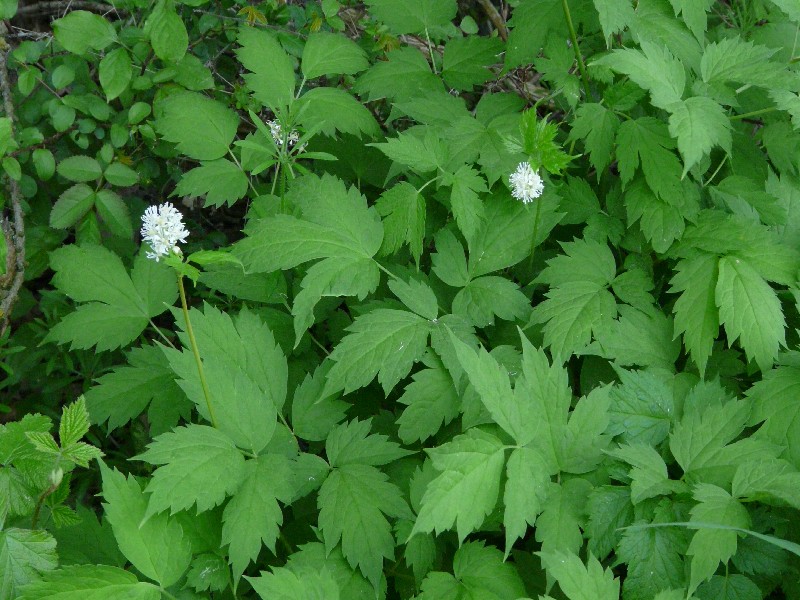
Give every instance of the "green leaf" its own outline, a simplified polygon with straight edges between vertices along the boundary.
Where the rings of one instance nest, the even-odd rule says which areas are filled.
[[[456,552],[453,561],[453,575],[441,572],[433,572],[428,574],[421,587],[423,592],[417,600],[458,600],[462,598],[476,598],[498,600],[515,600],[525,595],[525,588],[517,571],[511,563],[505,562],[502,553],[494,547],[486,547],[484,541],[474,541],[463,544]]]
[[[704,34],[707,28],[707,11],[713,4],[713,0],[670,0],[676,16],[680,14],[689,29],[702,44],[704,38]]]
[[[123,48],[118,48],[106,54],[100,62],[98,67],[100,84],[109,102],[121,95],[127,88],[133,75],[131,59],[127,51]]]
[[[263,572],[260,577],[246,577],[256,591],[263,600],[296,600],[301,598],[311,600],[340,600],[340,591],[336,581],[328,570],[324,568],[320,571],[309,569],[298,569],[297,573],[286,568],[275,567],[271,573]]]
[[[116,32],[113,26],[103,17],[87,11],[79,10],[73,10],[64,17],[53,21],[51,24],[55,38],[67,51],[80,55],[86,55],[90,49],[100,51],[117,40]]]
[[[722,106],[707,97],[696,96],[683,101],[678,101],[668,106],[671,115],[669,119],[669,130],[671,135],[677,138],[678,149],[684,161],[684,175],[717,145],[730,154],[732,141],[730,130],[730,122]]]
[[[651,42],[642,41],[641,50],[629,49],[617,49],[593,62],[597,65],[606,66],[619,73],[626,75],[635,83],[651,93],[651,103],[657,108],[668,109],[677,103],[681,101],[686,83],[686,75],[684,65],[672,55],[666,46],[661,46]]]
[[[619,600],[620,583],[619,579],[615,578],[611,568],[604,569],[598,560],[590,555],[585,567],[579,557],[572,553],[554,552],[543,552],[538,553],[549,576],[555,578],[564,594],[571,600]]]
[[[257,100],[274,110],[290,105],[294,97],[295,85],[295,75],[292,61],[275,38],[264,30],[253,27],[244,26],[239,29],[237,40],[240,46],[236,51],[237,59],[250,73],[244,75],[245,81]]]
[[[755,383],[745,394],[752,402],[752,412],[748,424],[752,426],[763,422],[756,434],[757,438],[776,444],[784,448],[782,456],[791,462],[796,468],[800,468],[800,403],[796,402],[797,395],[800,391],[800,368],[793,366],[782,366],[764,373],[762,380]]]
[[[308,79],[313,79],[324,75],[345,74],[352,75],[369,67],[365,52],[353,41],[341,34],[317,32],[310,35],[304,46],[301,64],[302,74]]]
[[[527,0],[516,7],[508,24],[511,28],[507,44],[505,66],[507,70],[525,64],[530,63],[532,58],[538,56],[541,49],[546,39],[551,32],[562,34],[564,39],[568,33],[564,17],[563,7],[560,3],[553,0]]]
[[[248,237],[234,245],[233,254],[242,261],[247,270],[255,272],[269,272],[279,269],[289,269],[308,261],[326,257],[361,258],[370,258],[378,252],[383,238],[383,229],[377,211],[367,206],[366,198],[354,187],[348,189],[342,181],[329,175],[321,177],[310,175],[295,181],[289,195],[302,207],[303,219],[281,215],[260,220]]]
[[[493,199],[492,203],[486,205],[485,218],[475,236],[469,240],[469,274],[473,278],[512,266],[528,256],[531,249],[535,217],[535,212],[518,201],[502,197]]]
[[[551,285],[546,300],[533,309],[533,322],[544,323],[544,341],[558,360],[565,361],[570,354],[587,346],[591,339],[592,332],[598,332],[607,326],[617,314],[616,302],[607,288],[613,280],[616,272],[615,260],[607,246],[591,240],[578,240],[562,244],[566,254],[550,260],[538,279]]]
[[[408,384],[398,402],[407,406],[396,422],[399,426],[398,435],[404,443],[409,444],[415,441],[424,441],[437,433],[443,426],[448,424],[458,415],[461,403],[451,378],[440,361],[435,361],[435,368],[424,369],[413,374],[412,382]]]
[[[99,216],[103,222],[114,235],[124,238],[130,239],[133,235],[133,225],[127,205],[118,194],[109,189],[103,189],[96,194],[95,201],[95,207]]]
[[[18,0],[3,0],[0,3],[0,19],[8,20],[15,16],[18,9]]]
[[[450,39],[445,46],[442,65],[442,77],[448,86],[461,90],[471,90],[473,86],[480,85],[493,78],[494,74],[488,67],[500,61],[499,57],[502,51],[503,46],[499,39],[476,36],[467,36]]]
[[[715,300],[719,310],[719,318],[725,329],[730,345],[739,339],[749,360],[755,360],[762,372],[771,368],[781,346],[785,346],[785,323],[780,301],[775,292],[746,261],[731,257],[724,257],[719,260],[719,276],[716,285]]]
[[[625,193],[625,202],[628,220],[632,224],[639,220],[641,231],[657,252],[665,253],[671,247],[674,241],[680,239],[685,229],[685,220],[694,220],[699,209],[699,198],[695,187],[689,183],[681,184],[677,194],[670,196],[658,196],[641,178],[637,178]],[[679,170],[673,172],[677,180]]]
[[[707,582],[698,587],[696,597],[702,600],[760,600],[764,597],[761,589],[750,579],[740,574],[726,574],[725,576],[715,575]]]
[[[340,390],[347,394],[370,383],[376,375],[386,394],[406,375],[425,350],[431,326],[428,320],[409,312],[390,309],[376,309],[357,318],[348,329],[349,333],[337,346],[328,358],[335,362],[329,373],[323,395],[328,395]]]
[[[387,61],[378,61],[358,78],[353,88],[354,91],[369,101],[385,98],[393,100],[405,100],[442,91],[442,84],[440,79],[432,73],[429,65],[422,53],[414,48],[402,47],[387,53]]]
[[[364,105],[344,90],[332,87],[315,87],[303,94],[297,101],[297,122],[308,131],[314,131],[319,130],[323,135],[334,136],[336,132],[353,135],[361,138],[363,134],[371,138],[377,137],[380,133],[380,127],[375,118]]]
[[[674,528],[629,528],[624,530],[616,552],[619,559],[627,565],[627,575],[623,583],[623,597],[635,600],[651,600],[657,592],[670,588],[684,588],[686,584],[683,557],[686,547],[686,542],[682,532]],[[681,594],[681,599],[685,598],[685,594]]]
[[[692,557],[691,570],[690,592],[694,591],[700,583],[710,578],[716,570],[720,562],[725,563],[736,553],[738,535],[736,531],[700,528],[694,534],[686,554]],[[725,490],[711,484],[698,484],[694,490],[694,497],[699,503],[691,509],[691,522],[720,524],[740,528],[749,528],[750,518],[746,508],[728,494]]]
[[[800,508],[800,500],[797,496],[796,490],[800,484],[800,473],[787,461],[780,459],[767,459],[758,461],[750,461],[741,463],[737,469],[732,482],[732,494],[735,498],[750,502],[757,501],[767,504],[780,506],[785,503],[795,508]]]
[[[791,0],[772,0],[770,1],[788,15],[791,20],[796,22],[800,22],[800,8],[795,5]]]
[[[573,141],[580,139],[585,140],[585,146],[589,153],[590,163],[596,168],[598,180],[612,160],[614,140],[620,123],[619,119],[613,111],[600,104],[594,103],[584,103],[577,109],[568,140]]]
[[[61,161],[58,165],[57,170],[60,175],[71,181],[82,182],[94,181],[100,178],[102,174],[102,169],[96,160],[87,156],[71,156]]]
[[[455,287],[464,287],[469,282],[470,278],[467,267],[467,263],[462,245],[449,229],[441,229],[435,237],[436,252],[431,255],[432,265],[432,271],[447,285]]]
[[[439,311],[436,295],[432,289],[425,283],[412,278],[407,282],[401,279],[390,279],[388,283],[389,288],[395,296],[402,301],[404,305],[417,314],[431,321],[435,321],[438,315]]]
[[[181,60],[187,52],[188,46],[188,33],[182,19],[176,12],[172,3],[167,0],[160,0],[150,14],[144,25],[144,29],[149,35],[151,45],[156,56],[164,61],[176,63]]]
[[[542,512],[536,522],[535,537],[536,541],[541,542],[541,548],[543,552],[557,551],[574,553],[578,552],[583,543],[581,528],[585,526],[585,506],[592,487],[585,479],[569,479],[560,484],[550,482],[542,508]]]
[[[106,180],[113,185],[123,187],[129,187],[135,185],[138,181],[138,173],[131,168],[119,162],[114,162],[107,167],[104,172],[103,175]]]
[[[326,455],[331,466],[337,468],[349,465],[361,465],[378,466],[388,464],[413,452],[401,449],[399,444],[389,441],[387,436],[379,434],[370,434],[371,424],[371,418],[364,421],[353,420],[349,423],[341,424],[333,428],[326,441]]]
[[[609,415],[611,423],[608,432],[613,435],[620,435],[623,441],[631,443],[640,443],[658,446],[669,434],[675,410],[672,390],[666,378],[653,371],[630,371],[616,369],[621,384],[612,388]]]
[[[239,125],[239,119],[236,113],[226,106],[195,92],[179,92],[169,96],[156,105],[157,109],[155,125],[158,132],[165,140],[176,144],[178,151],[195,160],[215,160],[227,154],[231,143],[234,139]]]
[[[61,447],[65,448],[79,441],[89,431],[89,416],[86,406],[84,397],[80,396],[76,401],[64,407],[59,427],[59,439]]]
[[[47,149],[39,148],[33,151],[32,156],[34,167],[38,178],[44,181],[49,180],[55,172],[56,166],[55,159],[51,151]]]
[[[263,543],[274,553],[280,527],[283,523],[283,515],[277,500],[287,504],[293,499],[294,489],[290,483],[292,476],[292,464],[286,457],[273,454],[265,454],[245,463],[241,484],[223,511],[222,518],[223,524],[221,542],[229,546],[228,554],[235,581],[239,579],[249,563],[257,558]]]
[[[457,8],[455,0],[421,0],[412,6],[402,0],[367,0],[367,5],[372,16],[383,23],[395,34],[417,34],[443,27],[456,17]]]
[[[240,486],[245,474],[245,460],[230,438],[223,433],[210,427],[192,424],[161,435],[148,445],[148,450],[135,458],[158,466],[146,488],[150,495],[146,516],[150,517],[168,508],[173,513],[191,508],[196,502],[198,512],[206,511],[220,504]]]
[[[326,381],[327,369],[323,366],[319,366],[314,372],[313,376],[307,375],[295,391],[292,406],[292,427],[295,434],[302,439],[310,441],[321,441],[325,440],[333,427],[344,419],[345,413],[349,405],[333,396],[321,396]]]
[[[610,42],[610,39],[613,35],[622,31],[630,24],[635,15],[630,0],[593,0],[594,5],[598,12],[601,26],[608,46]]]
[[[668,290],[672,293],[682,292],[673,309],[675,316],[675,334],[683,334],[684,343],[702,376],[703,374],[715,340],[719,332],[720,320],[716,302],[716,290],[719,273],[718,261],[716,257],[707,255],[697,255],[694,257],[680,261],[676,267],[676,273],[670,282],[672,287]]]
[[[679,423],[675,424],[669,442],[671,452],[685,473],[684,479],[691,482],[698,481],[714,482],[720,485],[728,485],[732,479],[735,467],[748,454],[754,459],[771,453],[771,449],[747,438],[731,444],[742,431],[749,417],[750,405],[746,401],[727,400],[723,391],[716,385],[700,383],[694,390],[693,395],[686,399],[683,417]]]
[[[185,572],[191,560],[191,546],[177,521],[164,514],[154,514],[147,517],[147,498],[140,488],[139,484],[133,476],[126,477],[115,469],[111,470],[101,461],[100,468],[102,476],[105,515],[112,528],[120,549],[125,556],[142,574],[166,587],[178,581]]]
[[[636,443],[627,445],[623,445],[609,454],[632,465],[628,475],[631,480],[631,503],[637,504],[646,499],[682,491],[682,486],[677,482],[670,480],[667,470],[667,466],[660,454],[652,446],[642,443]]]
[[[87,184],[79,183],[69,188],[62,193],[53,205],[50,215],[50,226],[57,229],[65,229],[71,227],[81,220],[94,205],[96,198],[94,191]]]
[[[407,242],[414,259],[418,263],[421,256],[425,233],[426,213],[426,204],[425,197],[417,191],[415,187],[407,182],[401,182],[382,193],[375,205],[377,211],[383,217],[384,237],[381,249],[383,254],[393,254]]]
[[[438,534],[455,526],[461,542],[482,524],[486,516],[495,509],[504,459],[504,445],[494,436],[476,429],[469,429],[466,433],[455,437],[452,441],[427,451],[439,475],[429,483],[421,502],[421,508],[411,534],[434,531]]]
[[[379,149],[394,162],[407,166],[420,173],[426,173],[436,170],[440,165],[444,150],[440,140],[431,129],[427,129],[424,138],[417,134],[418,130],[400,133],[397,138],[389,138],[386,142],[370,144]]]
[[[191,567],[187,575],[187,585],[192,587],[196,592],[207,591],[222,591],[229,585],[230,577],[226,560],[218,554],[205,553],[196,556],[193,560]]]
[[[532,166],[536,169],[542,167],[552,174],[560,175],[565,166],[574,158],[563,151],[559,143],[555,141],[558,130],[558,125],[545,119],[539,119],[536,110],[529,110],[523,113],[519,126],[523,143],[523,151],[529,156]]]
[[[68,566],[49,573],[40,580],[25,587],[19,600],[102,600],[108,598],[124,598],[128,600],[157,600],[162,597],[158,587],[137,580],[136,576],[121,568],[89,564]]]
[[[453,314],[462,316],[469,322],[478,327],[483,327],[494,324],[494,316],[507,321],[522,319],[530,313],[530,301],[519,289],[516,284],[505,278],[493,276],[487,276],[471,280],[455,297],[452,306]]]
[[[629,487],[604,485],[593,489],[588,499],[587,508],[589,519],[585,531],[588,538],[588,550],[602,560],[614,549],[618,547],[621,537],[620,528],[632,523],[634,513],[630,498],[631,494]]]
[[[766,87],[781,86],[781,80],[786,76],[785,70],[779,62],[770,62],[769,58],[775,54],[777,50],[756,45],[749,41],[745,41],[736,35],[707,45],[704,51],[700,67],[701,76],[705,83],[722,84],[730,82],[745,83]]]
[[[226,159],[219,159],[209,162],[205,162],[200,166],[190,170],[183,175],[172,195],[185,196],[206,196],[204,206],[210,206],[219,207],[226,203],[230,206],[237,200],[245,196],[248,190],[248,178],[237,165]]]
[[[56,553],[56,540],[47,531],[13,528],[9,528],[0,532],[0,596],[4,599],[18,598],[21,587],[40,578],[44,574],[55,569],[58,564],[58,557]]]
[[[309,571],[318,572],[326,570],[332,574],[339,587],[341,598],[357,600],[373,600],[375,596],[375,589],[362,577],[358,571],[353,571],[338,548],[328,552],[322,543],[309,543],[301,546],[299,551],[291,555],[286,567],[296,574],[301,576]]]
[[[174,287],[165,288],[161,285],[163,274],[169,270],[143,257],[136,262],[147,261],[153,263],[152,272],[154,276],[161,269],[160,275],[151,281],[132,281],[117,255],[99,246],[80,246],[68,245],[51,253],[50,262],[55,274],[52,283],[76,302],[88,302],[61,320],[48,334],[47,340],[62,343],[71,342],[73,347],[86,348],[96,345],[98,350],[113,349],[128,343],[137,337],[149,323],[149,319],[165,311],[167,307],[166,302],[173,303],[177,293]],[[136,278],[136,267],[132,274]]]
[[[318,496],[319,525],[323,535],[326,549],[329,553],[341,541],[342,552],[353,569],[358,568],[377,590],[383,572],[383,558],[394,558],[394,540],[391,534],[391,527],[385,517],[398,517],[411,518],[411,514],[398,487],[388,481],[388,477],[374,467],[360,464],[347,464],[333,470],[323,484]]]
[[[507,557],[515,541],[525,536],[528,525],[533,526],[545,500],[550,487],[550,470],[546,461],[538,451],[527,447],[521,447],[513,450],[506,465],[507,479],[505,486],[503,501],[505,507],[503,519],[506,543],[505,555]]]
[[[641,165],[648,185],[659,198],[670,201],[677,196],[682,195],[680,176],[681,168],[678,158],[672,151],[676,146],[669,134],[666,124],[652,117],[625,120],[619,127],[616,138],[616,153],[618,160],[618,166],[623,183],[627,185],[633,178],[636,169]]]
[[[477,170],[466,165],[462,165],[453,175],[453,179],[450,198],[451,208],[459,228],[467,240],[471,242],[481,225],[485,214],[483,203],[478,194],[487,192],[488,188]]]

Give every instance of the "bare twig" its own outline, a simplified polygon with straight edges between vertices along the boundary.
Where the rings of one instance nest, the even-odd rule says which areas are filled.
[[[7,181],[13,221],[9,224],[7,215],[3,219],[3,231],[8,254],[13,256],[13,261],[8,261],[9,270],[0,290],[0,335],[4,334],[8,328],[13,307],[23,283],[25,270],[25,236],[24,217],[21,202],[21,194],[18,182],[9,177]],[[0,92],[6,117],[10,119],[13,137],[15,117],[11,85],[8,74],[7,59],[10,47],[4,39],[8,32],[6,25],[0,21]]]
[[[121,16],[126,12],[118,9],[112,5],[98,2],[85,1],[79,0],[55,0],[38,2],[33,4],[20,6],[16,15],[29,15],[62,14],[66,9],[73,10],[84,10],[103,15],[115,13]]]
[[[500,14],[494,5],[491,0],[479,0],[479,3],[494,26],[497,30],[499,35],[502,40],[507,40],[508,32],[504,18]]]

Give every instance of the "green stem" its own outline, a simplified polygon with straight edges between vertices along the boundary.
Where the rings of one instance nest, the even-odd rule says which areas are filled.
[[[534,224],[530,258],[529,259],[529,270],[533,272],[535,252],[537,245],[536,239],[538,234],[538,230],[540,221],[541,211],[541,201],[537,199],[537,204]]]
[[[149,321],[150,324],[161,337],[168,345],[174,349],[176,348],[173,344],[166,336],[156,325],[151,318]]]
[[[427,26],[425,30],[425,35],[430,56],[433,70],[434,74],[438,74],[437,68],[432,45],[427,28]]]
[[[199,377],[204,394],[211,424],[214,428],[218,428],[211,400],[211,396],[205,376],[198,347],[191,323],[189,315],[182,275],[178,274],[177,278],[182,308],[186,326],[186,330],[193,353],[198,369]]]
[[[591,98],[588,75],[586,71],[586,67],[579,47],[576,33],[571,16],[568,0],[562,0],[562,6],[569,32],[571,41],[581,76],[581,78],[587,99]]]
[[[765,108],[729,117],[731,121],[736,120],[741,120],[769,113],[778,110],[776,107],[769,107]]]

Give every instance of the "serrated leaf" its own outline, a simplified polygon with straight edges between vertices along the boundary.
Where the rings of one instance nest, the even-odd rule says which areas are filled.
[[[387,61],[378,61],[368,70],[359,76],[354,86],[353,90],[361,96],[365,96],[368,101],[384,98],[395,100],[404,100],[442,91],[442,80],[432,73],[430,67],[423,54],[414,48],[402,47],[387,53]]]
[[[53,571],[58,566],[58,557],[56,553],[56,541],[49,532],[38,530],[21,529],[11,527],[0,532],[0,596],[4,599],[20,598],[20,588],[38,579],[49,571]]]
[[[131,239],[133,235],[133,225],[127,205],[118,194],[109,189],[105,189],[99,191],[95,196],[95,207],[97,213],[104,223],[113,234],[123,238]]]
[[[434,135],[432,130],[427,129],[424,137],[416,134],[415,130],[400,133],[397,137],[389,138],[384,142],[371,144],[382,152],[393,161],[410,168],[420,173],[427,173],[435,170],[441,166],[444,149],[440,139]]]
[[[295,434],[302,439],[310,441],[321,441],[325,440],[333,427],[344,419],[345,413],[349,405],[334,396],[325,397],[321,395],[326,381],[327,369],[321,366],[315,370],[313,376],[308,375],[295,391],[292,406],[292,427]]]
[[[189,43],[187,29],[181,18],[176,12],[173,3],[162,0],[156,4],[145,23],[144,28],[149,35],[151,45],[156,56],[164,61],[177,62],[183,58],[187,51]]]
[[[781,64],[777,62],[770,62],[769,58],[775,54],[776,50],[764,46],[756,45],[737,36],[733,36],[707,45],[704,51],[700,67],[700,73],[705,83],[725,83],[729,82],[748,83],[765,87],[779,86],[786,74]]]
[[[665,377],[651,371],[629,371],[617,369],[621,384],[612,388],[609,414],[611,423],[608,432],[614,435],[620,435],[625,442],[639,442],[657,447],[668,435],[675,412],[673,393]]]
[[[382,473],[373,466],[349,464],[333,470],[321,488],[318,499],[319,515],[319,525],[324,537],[326,550],[330,552],[341,541],[342,552],[353,568],[358,568],[377,590],[383,571],[383,558],[394,558],[394,541],[387,517],[399,517],[410,518],[411,514],[398,488]]]
[[[512,266],[527,257],[531,250],[535,216],[534,212],[518,201],[507,198],[495,198],[491,204],[486,205],[485,216],[477,232],[469,241],[469,258],[468,269],[471,278],[477,277]]]
[[[557,551],[574,553],[578,552],[583,543],[581,529],[585,524],[585,506],[592,487],[586,480],[577,478],[567,480],[560,484],[551,483],[542,506],[542,512],[536,521],[535,540],[541,543],[542,552]]]
[[[439,447],[428,450],[433,465],[440,474],[427,486],[418,516],[411,534],[434,531],[438,534],[455,526],[460,541],[482,524],[485,518],[495,507],[504,459],[504,447],[496,437],[476,429],[469,429],[466,433]]]
[[[348,465],[362,465],[379,466],[388,464],[413,452],[402,449],[396,442],[389,441],[387,436],[379,434],[370,434],[371,424],[371,418],[364,421],[356,420],[336,426],[328,436],[325,447],[328,461],[332,467],[339,468]]]
[[[80,55],[84,55],[91,49],[100,51],[118,39],[114,26],[101,16],[85,10],[72,10],[64,17],[54,20],[51,24],[55,38],[67,51]]]
[[[135,575],[117,567],[87,564],[70,566],[48,573],[40,580],[32,583],[24,588],[18,600],[51,600],[55,598],[59,600],[103,600],[107,598],[124,598],[128,600],[158,600],[161,596],[161,590],[151,584],[138,581]]]
[[[247,577],[253,588],[263,600],[296,600],[301,598],[305,600],[340,600],[340,591],[336,581],[328,570],[324,568],[320,571],[309,569],[298,569],[297,573],[287,568],[276,567],[269,573],[263,571],[260,577]]]
[[[594,0],[594,5],[598,12],[602,30],[608,45],[612,35],[622,31],[630,24],[633,19],[635,14],[632,6],[630,0]]]
[[[382,193],[376,203],[376,209],[383,218],[384,236],[381,251],[385,254],[393,254],[407,243],[414,259],[418,264],[422,251],[425,232],[426,214],[426,201],[424,196],[412,185],[407,182],[401,182]]]
[[[560,588],[570,600],[619,600],[620,583],[619,579],[615,578],[611,568],[604,569],[598,560],[590,555],[585,566],[576,554],[555,551],[551,552],[542,552],[538,553],[548,574],[558,581]]]
[[[787,461],[780,459],[766,459],[764,460],[743,462],[737,469],[732,482],[732,497],[746,501],[759,501],[765,504],[778,505],[787,504],[795,508],[800,508],[800,500],[795,492],[800,484],[800,473]]]
[[[668,106],[671,115],[669,119],[669,130],[671,135],[677,138],[678,149],[684,161],[684,175],[717,145],[730,154],[732,141],[730,130],[730,122],[722,107],[710,98],[702,96],[696,96],[683,101],[678,101]]]
[[[499,56],[502,51],[503,46],[498,39],[478,36],[467,36],[450,39],[445,46],[442,65],[442,77],[448,86],[462,90],[470,90],[473,86],[482,84],[493,77],[493,73],[488,67],[499,61]]]
[[[515,541],[524,537],[528,525],[533,526],[549,490],[550,472],[546,461],[537,450],[526,447],[514,449],[509,457],[506,467],[507,479],[504,491],[503,502],[505,506],[503,521],[505,528],[506,549],[505,554],[507,558]]]
[[[525,595],[525,587],[517,571],[511,563],[505,562],[502,553],[491,545],[487,547],[483,541],[474,541],[463,544],[456,552],[453,561],[453,574],[438,572],[430,573],[423,582],[419,600],[429,600],[456,599],[460,597],[505,600],[515,600]]]
[[[516,284],[505,278],[494,276],[486,276],[474,279],[458,292],[453,300],[452,308],[453,314],[463,317],[469,322],[477,327],[483,327],[494,324],[494,316],[507,321],[522,319],[530,312],[530,301],[520,290]]]
[[[455,0],[420,0],[412,5],[402,0],[367,0],[369,11],[372,16],[386,25],[394,34],[420,33],[445,26],[456,16],[457,8]]]
[[[257,100],[273,110],[288,106],[293,100],[295,88],[295,76],[292,61],[275,38],[269,33],[259,28],[243,26],[239,30],[237,40],[240,46],[235,52],[240,63],[250,72],[244,75],[245,81]]]
[[[719,260],[719,272],[715,292],[715,300],[719,310],[719,317],[731,344],[739,339],[749,360],[754,360],[763,372],[771,368],[781,346],[785,346],[785,321],[780,302],[775,292],[747,262],[733,257],[724,257]]]
[[[308,79],[313,79],[322,75],[345,74],[351,75],[368,68],[369,64],[364,51],[354,42],[341,34],[318,32],[310,35],[304,46],[301,64],[303,75]]]
[[[618,546],[622,533],[619,529],[632,523],[634,514],[630,489],[625,486],[615,486],[605,485],[593,489],[588,499],[587,508],[589,519],[585,531],[588,538],[588,550],[601,559],[605,558],[612,550]]]
[[[265,454],[245,463],[240,486],[225,507],[222,516],[222,544],[229,544],[228,553],[234,579],[238,581],[248,564],[257,558],[263,544],[274,552],[280,526],[283,524],[283,515],[277,500],[287,504],[293,499],[294,489],[290,482],[292,477],[292,465],[288,459],[282,456],[273,454]]]
[[[184,173],[172,195],[189,196],[187,197],[205,196],[204,207],[213,206],[218,207],[225,203],[231,205],[246,194],[248,189],[248,178],[239,167],[227,159],[219,159],[204,163],[200,166]]]
[[[625,120],[618,128],[616,138],[616,154],[618,161],[618,166],[622,180],[625,185],[632,180],[636,169],[641,164],[646,181],[656,195],[666,200],[670,200],[681,193],[680,173],[681,169],[679,160],[672,151],[676,146],[669,134],[667,126],[663,121],[650,117]]]
[[[436,252],[431,255],[432,271],[447,285],[455,287],[464,287],[470,280],[467,267],[467,263],[462,245],[451,231],[447,229],[442,229],[435,235]]]
[[[364,105],[343,89],[331,87],[319,87],[310,89],[297,100],[298,114],[298,123],[308,131],[318,129],[323,135],[334,136],[336,132],[353,135],[359,137],[365,136],[371,138],[377,137],[380,133],[380,127],[375,118]]]
[[[655,107],[665,109],[681,101],[686,83],[686,77],[684,65],[672,55],[666,46],[660,46],[652,42],[642,41],[641,50],[629,49],[617,49],[597,60],[594,64],[606,66],[618,72],[626,75],[639,86],[649,91],[651,95],[651,102]]]
[[[169,96],[156,105],[156,117],[155,128],[164,139],[175,144],[178,151],[194,159],[206,161],[219,159],[228,153],[231,143],[234,139],[239,125],[239,119],[236,113],[226,106],[201,94],[192,92],[180,92]]]
[[[349,333],[336,347],[329,358],[335,362],[328,375],[328,380],[322,394],[328,395],[340,390],[347,394],[370,383],[375,375],[387,394],[409,371],[425,350],[431,327],[429,321],[413,313],[391,309],[376,309],[357,318],[348,329]]]
[[[222,503],[226,497],[234,493],[243,480],[245,464],[244,458],[231,439],[223,433],[210,427],[192,424],[161,435],[148,445],[148,450],[135,458],[158,466],[145,490],[150,493],[146,516],[150,517],[169,508],[171,513],[189,509],[196,503],[198,512],[206,511]]]
[[[684,573],[684,564],[682,556],[686,548],[686,543],[682,532],[676,528],[653,528],[625,529],[616,551],[619,559],[627,565],[627,576],[623,583],[623,597],[632,600],[651,600],[655,594],[662,590],[670,588],[683,588],[686,584]],[[683,592],[680,597],[686,598]]]
[[[69,188],[62,193],[53,205],[51,210],[49,222],[51,227],[58,229],[65,229],[71,227],[80,221],[94,205],[96,196],[93,190],[87,185],[83,183],[79,183]]]
[[[600,104],[594,103],[584,103],[577,109],[568,140],[573,141],[580,139],[585,140],[585,146],[589,153],[589,161],[596,169],[598,180],[612,160],[614,140],[620,121],[613,111]]]
[[[437,433],[443,425],[450,423],[458,414],[460,406],[460,400],[450,376],[441,363],[437,361],[436,368],[425,369],[412,374],[412,382],[408,384],[398,402],[407,406],[396,422],[399,426],[398,435],[406,444],[416,441],[423,441]]]
[[[506,68],[511,69],[520,65],[529,63],[532,57],[537,56],[547,37],[552,32],[559,34],[568,34],[564,17],[563,8],[559,3],[551,0],[529,0],[519,4],[513,12],[512,17],[508,24],[511,28],[507,44],[506,57]]]
[[[678,482],[670,480],[667,470],[667,466],[662,457],[652,446],[642,443],[635,443],[621,446],[609,454],[632,465],[628,475],[631,480],[631,503],[637,504],[646,499],[682,491],[682,487]]]
[[[103,482],[103,492],[105,515],[111,525],[120,549],[125,556],[141,573],[165,586],[172,585],[182,576],[188,567],[191,559],[191,546],[188,539],[184,538],[181,526],[173,519],[164,514],[154,514],[147,518],[147,498],[140,488],[139,484],[133,476],[126,477],[115,469],[111,470],[101,461],[100,466]]]
[[[687,550],[687,556],[692,556],[689,592],[694,591],[701,582],[710,578],[716,570],[720,562],[726,563],[736,552],[738,533],[732,530],[712,529],[700,527],[695,533]],[[750,518],[746,508],[721,488],[708,484],[698,484],[694,490],[694,497],[699,503],[691,509],[691,521],[699,523],[712,523],[745,529],[750,526]]]
[[[757,438],[779,445],[784,448],[782,456],[791,462],[796,468],[800,467],[800,403],[795,402],[800,389],[800,368],[793,366],[781,366],[765,373],[762,380],[755,383],[745,394],[752,402],[752,412],[748,424],[755,425],[763,422],[756,434]]]
[[[522,150],[530,159],[531,164],[536,170],[542,168],[558,176],[569,162],[574,158],[563,151],[560,144],[555,141],[559,125],[546,119],[539,119],[536,110],[529,110],[523,113],[519,126],[523,144]]]
[[[115,99],[126,90],[133,75],[131,59],[127,51],[123,48],[118,48],[106,54],[100,62],[98,67],[99,81],[108,101]]]
[[[322,543],[310,543],[300,546],[300,550],[289,556],[287,566],[293,573],[301,575],[309,570],[316,572],[326,569],[332,574],[340,589],[341,598],[357,600],[372,600],[375,596],[375,589],[361,575],[358,571],[354,571],[342,555],[340,549],[336,548],[328,552]]]
[[[59,438],[61,446],[65,447],[79,441],[89,431],[89,415],[87,411],[84,397],[80,396],[76,401],[64,407],[62,411],[62,415],[59,427]]]
[[[740,574],[726,574],[725,576],[715,575],[707,582],[698,587],[696,593],[696,597],[701,600],[760,600],[764,597],[761,589],[752,580],[745,576]]]
[[[675,315],[675,335],[683,334],[684,343],[702,376],[703,374],[715,340],[719,332],[720,320],[716,302],[716,289],[719,273],[717,257],[707,255],[697,255],[692,258],[681,260],[676,267],[676,273],[670,282],[672,287],[668,290],[672,293],[682,292],[672,309]]]
[[[485,212],[483,202],[478,194],[489,191],[478,171],[466,165],[462,165],[453,175],[453,180],[450,198],[452,211],[460,230],[468,241],[473,239],[484,219]]]

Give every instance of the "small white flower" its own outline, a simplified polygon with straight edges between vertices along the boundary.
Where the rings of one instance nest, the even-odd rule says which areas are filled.
[[[146,257],[159,261],[160,257],[169,255],[170,253],[181,254],[178,243],[184,243],[189,234],[182,221],[182,214],[169,202],[156,206],[149,206],[142,217],[143,225],[141,231],[142,239],[149,243],[152,251],[146,253]]]
[[[529,162],[520,162],[515,172],[510,176],[509,180],[511,187],[511,192],[513,197],[525,203],[531,202],[542,195],[544,187],[544,183],[537,171],[533,170]]]
[[[266,123],[270,129],[270,133],[276,145],[279,147],[283,146],[284,142],[283,134],[281,126],[278,122],[271,120]],[[288,146],[291,148],[295,146],[299,140],[299,134],[296,130],[292,130],[287,137]],[[304,144],[298,149],[301,151],[307,146]]]

